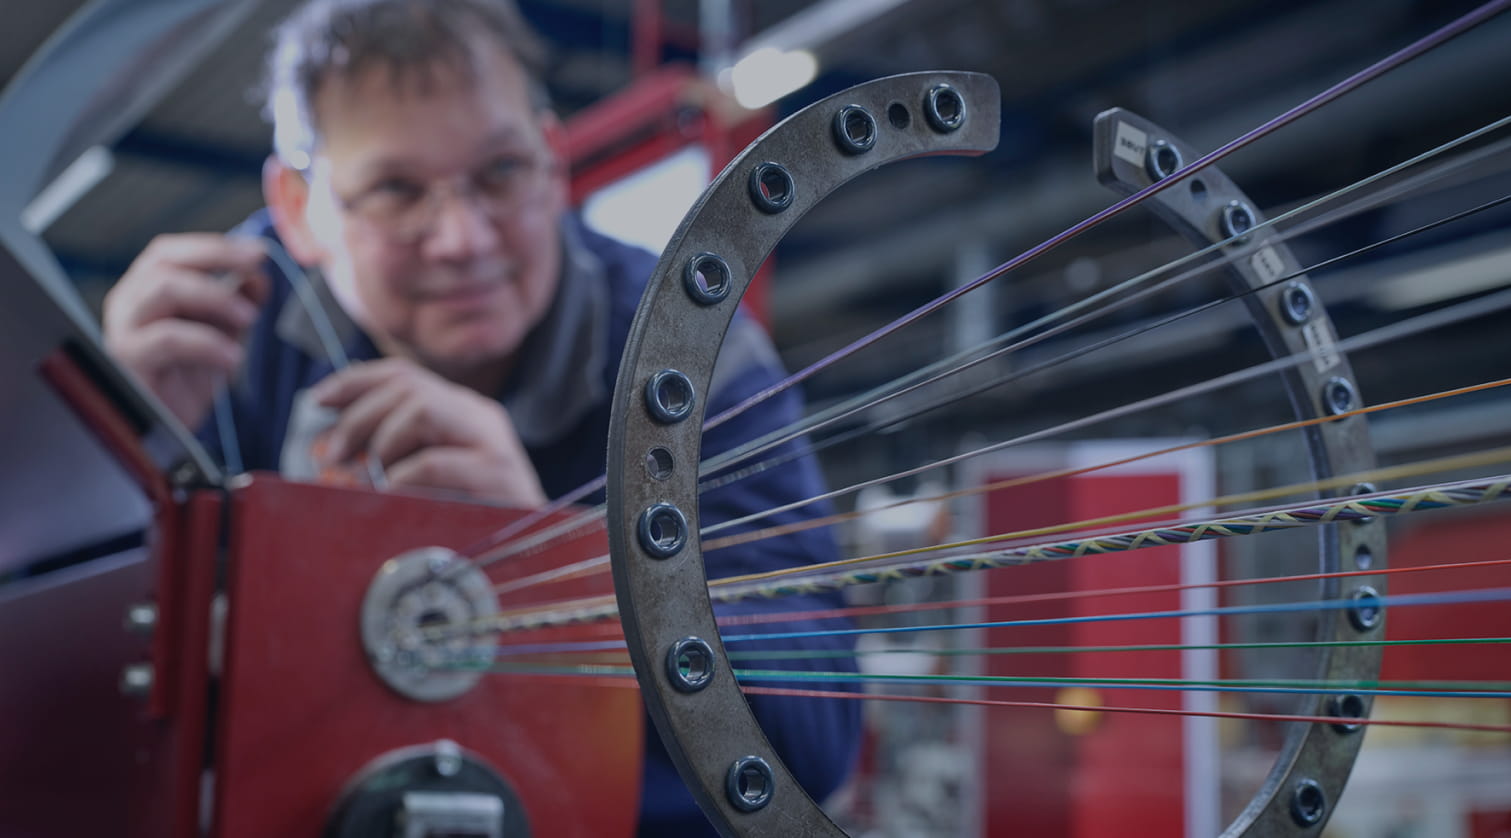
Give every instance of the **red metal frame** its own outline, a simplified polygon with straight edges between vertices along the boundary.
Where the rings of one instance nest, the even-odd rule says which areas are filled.
[[[227,649],[216,743],[216,837],[318,836],[332,804],[359,769],[385,751],[447,738],[485,757],[515,787],[527,809],[533,834],[557,836],[626,836],[633,831],[639,800],[643,711],[637,690],[600,686],[584,679],[490,676],[461,698],[431,705],[403,698],[379,681],[364,658],[358,632],[360,604],[371,578],[386,560],[414,548],[436,544],[461,549],[525,514],[521,511],[336,487],[291,483],[260,475],[233,492],[229,553]],[[512,560],[522,573],[605,554],[606,536],[599,530],[553,546],[549,552]],[[507,642],[553,642],[593,636],[591,627],[574,627],[509,637]],[[602,592],[603,581],[580,580],[552,588],[557,595],[572,596]]]

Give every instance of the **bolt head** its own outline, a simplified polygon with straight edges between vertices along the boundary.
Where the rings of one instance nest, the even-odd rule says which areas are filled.
[[[151,693],[154,680],[154,671],[151,664],[144,663],[128,664],[122,671],[120,682],[120,689],[123,694],[135,697],[144,697]]]

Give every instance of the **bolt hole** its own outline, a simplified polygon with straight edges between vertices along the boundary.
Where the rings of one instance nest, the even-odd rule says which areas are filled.
[[[640,516],[638,527],[638,535],[642,549],[654,558],[665,559],[677,554],[685,544],[687,539],[688,527],[685,517],[677,507],[667,503],[657,503],[646,509]]]
[[[1181,167],[1183,161],[1179,152],[1165,140],[1158,140],[1149,148],[1146,169],[1152,180],[1158,181],[1170,176]]]
[[[1372,553],[1368,547],[1361,546],[1356,549],[1354,556],[1354,562],[1357,570],[1368,570],[1373,565],[1373,558]]]
[[[1293,325],[1300,325],[1306,322],[1312,316],[1315,300],[1312,292],[1309,287],[1301,283],[1292,283],[1285,288],[1282,297],[1284,315],[1287,321]]]
[[[1377,627],[1383,617],[1383,605],[1378,594],[1372,587],[1362,586],[1354,592],[1351,598],[1353,603],[1349,611],[1350,621],[1359,632],[1369,631]]]
[[[1354,485],[1350,490],[1350,494],[1356,496],[1372,494],[1379,490],[1374,484],[1365,482]],[[1365,525],[1371,523],[1376,519],[1372,516],[1353,519],[1356,525]]]
[[[940,84],[929,90],[925,100],[925,114],[930,125],[936,132],[947,133],[957,130],[964,122],[966,109],[965,104],[959,93],[950,85]]]
[[[646,457],[646,468],[649,476],[658,481],[664,481],[671,476],[674,466],[674,460],[670,451],[661,447],[655,447],[648,451]]]
[[[712,649],[705,641],[696,637],[687,637],[675,642],[669,650],[667,662],[668,675],[674,687],[680,691],[688,693],[700,691],[710,683],[713,677],[715,664]]]
[[[1221,219],[1221,231],[1225,238],[1237,238],[1232,244],[1244,244],[1247,240],[1247,233],[1254,228],[1255,220],[1252,210],[1241,202],[1233,201],[1224,208]]]
[[[695,400],[693,385],[685,375],[675,370],[663,370],[648,379],[646,390],[646,398],[648,410],[657,421],[667,424],[679,422],[687,418],[692,412]]]
[[[795,185],[791,175],[782,165],[772,162],[766,162],[757,165],[752,171],[749,185],[752,200],[761,211],[770,214],[782,212],[791,205],[795,194]]]
[[[711,253],[701,253],[689,260],[684,271],[685,290],[694,301],[702,305],[711,305],[721,301],[727,297],[732,287],[731,274],[728,264],[720,257]]]
[[[892,127],[900,130],[908,128],[911,122],[911,115],[907,107],[900,102],[892,102],[887,109],[888,120]]]
[[[1208,190],[1206,184],[1200,179],[1193,179],[1189,185],[1189,190],[1192,198],[1198,201],[1203,201],[1207,198]]]
[[[769,802],[774,791],[774,780],[770,767],[765,760],[755,756],[747,756],[733,762],[726,778],[726,793],[730,803],[738,809],[747,812],[755,811],[763,807]]]
[[[1315,781],[1303,780],[1297,785],[1293,794],[1291,810],[1293,817],[1300,825],[1309,826],[1319,823],[1326,811],[1326,795]]]
[[[835,130],[835,139],[841,150],[848,154],[860,154],[870,150],[874,147],[877,137],[877,126],[875,120],[867,110],[857,105],[847,105],[837,112],[834,126]]]
[[[1355,393],[1352,384],[1343,378],[1333,378],[1327,382],[1324,392],[1324,401],[1326,409],[1332,414],[1337,415],[1352,411],[1355,406]]]
[[[1329,710],[1330,714],[1340,719],[1355,720],[1363,718],[1366,713],[1365,702],[1361,696],[1353,694],[1332,697],[1329,702]],[[1359,730],[1361,726],[1357,723],[1341,722],[1332,726],[1341,733],[1350,733]]]

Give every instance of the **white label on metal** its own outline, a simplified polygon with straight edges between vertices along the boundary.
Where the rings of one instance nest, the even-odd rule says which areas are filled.
[[[1114,155],[1137,165],[1143,165],[1145,159],[1148,137],[1147,133],[1125,122],[1119,122],[1115,139]]]
[[[1328,321],[1324,319],[1314,319],[1303,327],[1302,332],[1306,344],[1311,353],[1316,371],[1321,375],[1341,363],[1341,357],[1336,348],[1336,342]]]
[[[1266,245],[1251,257],[1251,265],[1254,270],[1264,282],[1273,282],[1285,274],[1284,264],[1279,254],[1271,246]]]

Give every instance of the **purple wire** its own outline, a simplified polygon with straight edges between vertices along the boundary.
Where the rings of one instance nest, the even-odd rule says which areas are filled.
[[[980,277],[945,294],[804,368],[707,421],[703,427],[706,432],[856,352],[869,346],[988,282],[1031,261],[1090,229],[1140,203],[1177,182],[1180,178],[1171,175],[1125,198],[1011,259]],[[1493,0],[1377,63],[1359,72],[1180,169],[1175,175],[1187,175],[1209,166],[1258,139],[1263,137],[1506,10],[1511,0]]]

